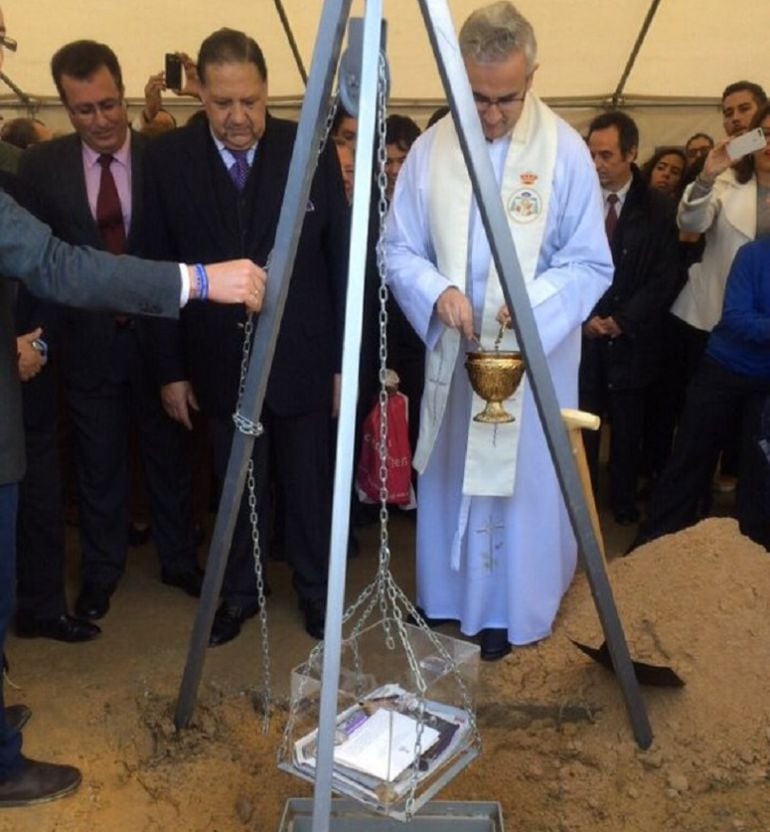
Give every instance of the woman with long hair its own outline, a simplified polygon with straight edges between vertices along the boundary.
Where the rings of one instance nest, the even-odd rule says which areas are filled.
[[[687,158],[685,153],[680,147],[669,146],[659,148],[642,166],[640,170],[642,177],[652,189],[659,191],[678,201],[684,188],[684,177],[687,166]]]

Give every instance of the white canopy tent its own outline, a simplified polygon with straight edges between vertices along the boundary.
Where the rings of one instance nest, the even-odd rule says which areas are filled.
[[[679,143],[697,129],[721,135],[717,98],[726,84],[745,77],[770,87],[770,52],[764,38],[770,22],[770,4],[765,0],[736,0],[726,6],[723,0],[520,0],[519,7],[532,21],[539,41],[539,65],[534,88],[580,129],[595,113],[613,100],[648,14],[652,19],[617,101],[637,118],[642,134],[642,157],[658,144]],[[122,64],[129,101],[139,104],[147,76],[162,69],[164,52],[182,50],[194,54],[202,38],[224,24],[253,33],[266,54],[273,111],[297,114],[304,86],[273,0],[220,0],[216,3],[137,0],[132,3],[112,3],[101,0],[35,0],[31,2],[3,4],[9,34],[20,42],[18,53],[6,57],[5,72],[52,127],[67,129],[67,119],[58,104],[48,67],[51,54],[65,42],[87,36],[111,44]],[[392,81],[391,110],[409,114],[422,123],[444,98],[416,0],[385,0]],[[281,0],[305,67],[309,66],[322,0]],[[29,110],[8,87],[0,102],[6,117]],[[450,0],[450,6],[457,25],[483,0]],[[167,107],[190,111],[190,101],[169,95]],[[353,0],[353,14],[362,14],[364,0]]]

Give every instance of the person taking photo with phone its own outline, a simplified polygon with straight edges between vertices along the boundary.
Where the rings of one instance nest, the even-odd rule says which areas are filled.
[[[757,340],[755,318],[764,313],[753,299],[757,289],[750,276],[759,274],[759,258],[766,256],[768,246],[753,249],[738,266],[735,254],[750,241],[770,238],[770,102],[757,110],[749,129],[762,128],[767,144],[733,164],[728,148],[729,138],[720,142],[708,153],[702,173],[687,189],[679,207],[678,221],[681,229],[706,234],[704,258],[690,269],[689,280],[671,309],[700,333],[704,352],[689,388],[672,455],[652,496],[650,514],[633,546],[689,526],[698,519],[699,504],[708,487],[720,452],[732,434],[743,440],[756,425],[757,412],[754,407],[742,408],[752,395],[770,388],[762,359],[754,359],[757,347],[766,351],[766,341]],[[738,512],[743,529],[750,527],[753,509],[738,481]],[[724,294],[732,268],[732,289]],[[745,447],[740,468],[746,471]]]

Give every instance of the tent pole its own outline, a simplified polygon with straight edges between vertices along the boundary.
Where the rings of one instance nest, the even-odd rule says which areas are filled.
[[[651,4],[620,79],[611,99],[613,108],[618,108],[625,85],[633,67],[660,4],[661,0],[652,0]]]
[[[286,35],[300,75],[304,85],[307,88],[308,76],[300,53],[285,9],[282,0],[274,0],[275,6]]]

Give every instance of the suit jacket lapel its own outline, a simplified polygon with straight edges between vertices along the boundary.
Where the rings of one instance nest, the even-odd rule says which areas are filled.
[[[71,215],[73,225],[80,227],[87,238],[86,242],[96,248],[103,248],[103,242],[90,208],[85,178],[81,140],[77,135],[73,135],[72,141],[63,146],[64,152],[63,162],[65,171],[69,171],[70,184],[66,191],[71,199]]]
[[[275,233],[283,199],[292,147],[276,140],[275,132],[270,130],[271,120],[268,116],[265,132],[258,145],[254,163],[247,186],[250,210],[248,219],[249,225],[249,250],[254,253],[263,251],[268,252],[272,249]]]
[[[237,240],[238,232],[227,220],[231,212],[231,208],[222,202],[222,175],[226,177],[227,173],[211,137],[208,123],[204,123],[191,128],[184,128],[194,130],[194,139],[186,146],[187,158],[182,161],[182,168],[185,172],[181,178],[193,204],[203,206],[198,230],[208,234],[215,248],[221,248],[223,240]],[[232,250],[229,244],[225,250]]]
[[[131,224],[126,242],[126,250],[130,252],[135,249],[137,235],[140,231],[138,221],[142,216],[143,189],[142,184],[142,156],[146,137],[132,130],[131,135],[130,155],[131,161]]]
[[[610,246],[614,263],[618,262],[622,253],[625,233],[628,228],[632,228],[635,222],[637,222],[639,209],[642,203],[643,193],[647,186],[641,180],[638,174],[634,171],[631,185],[627,193]]]

